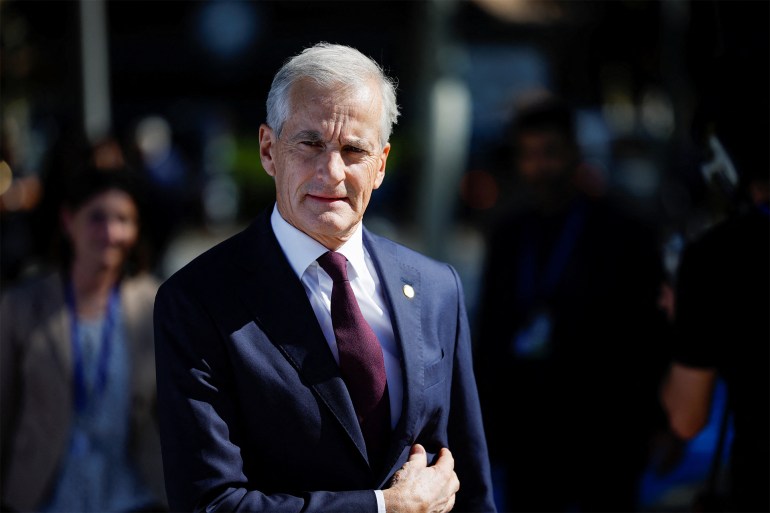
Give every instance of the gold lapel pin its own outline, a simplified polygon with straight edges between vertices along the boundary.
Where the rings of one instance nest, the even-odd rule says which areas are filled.
[[[408,284],[404,284],[402,290],[403,290],[403,294],[409,299],[410,299],[414,298],[415,294],[415,290],[412,286]]]

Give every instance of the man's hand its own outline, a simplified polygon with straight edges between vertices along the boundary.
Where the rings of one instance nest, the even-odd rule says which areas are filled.
[[[412,448],[407,462],[394,475],[388,488],[382,491],[387,513],[445,513],[451,511],[455,503],[455,495],[459,488],[459,480],[454,470],[454,460],[448,448],[442,448],[434,465],[428,467],[426,452],[423,446],[415,444]]]

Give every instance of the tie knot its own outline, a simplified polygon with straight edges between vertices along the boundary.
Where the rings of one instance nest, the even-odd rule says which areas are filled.
[[[347,260],[345,256],[340,253],[332,251],[328,251],[316,260],[327,273],[332,278],[333,282],[346,281],[347,279]]]

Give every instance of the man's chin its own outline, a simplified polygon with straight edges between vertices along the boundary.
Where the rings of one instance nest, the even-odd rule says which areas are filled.
[[[349,216],[344,216],[334,212],[328,212],[318,216],[316,222],[316,226],[319,232],[326,234],[335,234],[343,232],[347,230],[351,224],[350,221]]]
[[[357,225],[358,224],[355,217],[348,214],[343,214],[333,211],[329,211],[316,216],[314,220],[308,227],[313,233],[306,233],[314,238],[340,239],[345,240],[354,232]]]

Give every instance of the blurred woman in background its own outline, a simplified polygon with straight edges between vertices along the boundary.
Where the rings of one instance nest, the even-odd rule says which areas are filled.
[[[152,312],[158,279],[140,265],[140,197],[136,175],[128,168],[100,169],[91,167],[69,178],[60,211],[63,240],[60,267],[31,276],[4,292],[0,305],[0,406],[3,413],[0,428],[0,458],[2,506],[4,511],[95,511],[104,512],[159,511],[166,510],[159,442],[156,423],[155,378]]]

